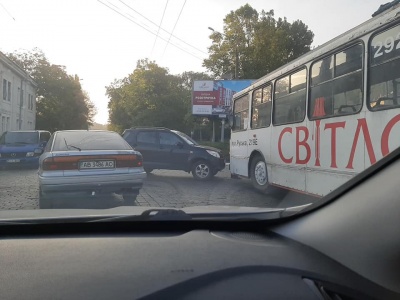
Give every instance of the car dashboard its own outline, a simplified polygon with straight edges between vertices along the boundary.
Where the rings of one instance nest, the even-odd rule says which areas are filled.
[[[73,225],[63,228],[64,225],[56,224],[50,229],[32,228],[27,232],[14,226],[0,242],[1,262],[2,299],[111,299],[220,299],[224,297],[230,299],[396,299],[397,294],[365,278],[329,257],[312,248],[268,230],[229,230],[215,226],[215,230],[197,228],[187,231],[176,231],[173,226],[158,230],[141,230],[129,224]]]
[[[100,222],[83,222],[77,219],[72,222],[62,222],[53,217],[51,224],[19,222],[9,223],[3,220],[0,227],[0,278],[2,299],[254,299],[388,299],[400,299],[400,241],[399,236],[400,186],[396,180],[400,171],[400,148],[354,178],[316,204],[311,205],[299,214],[289,215],[283,219],[269,220],[218,220],[216,216],[205,220],[184,219],[176,220],[133,221],[128,218],[102,218]],[[34,215],[34,211],[28,211],[25,216]]]

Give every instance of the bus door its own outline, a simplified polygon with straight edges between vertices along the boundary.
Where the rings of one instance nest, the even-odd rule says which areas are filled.
[[[298,143],[299,139],[306,139],[306,136],[302,137],[305,133],[306,125],[306,69],[304,68],[279,79],[275,83],[275,87],[273,105],[273,123],[271,157],[271,171],[269,175],[270,182],[276,184],[297,190],[304,191],[306,187],[305,171],[307,154],[305,149],[298,147]]]
[[[248,160],[249,156],[248,151],[248,146],[249,132],[248,132],[250,120],[249,119],[249,94],[235,100],[234,103],[233,115],[234,119],[230,144],[230,163],[231,173],[243,176],[248,176]]]

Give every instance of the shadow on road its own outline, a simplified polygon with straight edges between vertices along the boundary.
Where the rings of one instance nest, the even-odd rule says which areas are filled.
[[[87,194],[77,193],[70,195],[58,194],[51,198],[52,200],[52,208],[55,209],[105,209],[117,207],[122,206],[127,206],[122,199],[120,199],[118,195],[112,194],[97,195],[93,196]]]

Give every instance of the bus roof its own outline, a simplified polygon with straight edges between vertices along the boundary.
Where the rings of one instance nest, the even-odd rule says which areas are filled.
[[[257,80],[250,86],[235,94],[233,98],[237,98],[260,86],[305,64],[317,58],[326,54],[340,46],[348,44],[356,40],[366,34],[398,18],[400,19],[400,4],[396,2],[393,6],[386,8],[386,11],[349,30],[327,42],[308,52],[275,70],[269,73]]]

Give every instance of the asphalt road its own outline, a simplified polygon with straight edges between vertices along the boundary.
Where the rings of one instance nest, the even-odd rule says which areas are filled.
[[[273,189],[267,194],[261,193],[253,189],[250,181],[245,179],[231,179],[228,168],[219,173],[211,181],[203,182],[194,180],[191,174],[181,171],[155,170],[147,178],[136,200],[136,206],[170,207],[179,208],[189,206],[220,205],[256,207],[284,207],[302,205],[316,200],[299,194],[287,192],[279,189]],[[0,210],[38,209],[38,183],[36,170],[16,169],[0,170]],[[122,196],[114,194],[108,195],[92,195],[72,194],[70,195],[57,195],[54,204],[54,208],[85,208],[104,209],[124,205]]]

